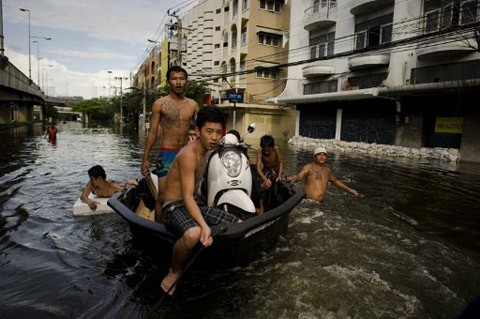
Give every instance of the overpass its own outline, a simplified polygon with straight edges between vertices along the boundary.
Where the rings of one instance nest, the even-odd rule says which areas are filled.
[[[40,120],[44,120],[44,110],[46,105],[64,106],[65,102],[51,97],[47,97],[38,85],[36,84],[11,63],[6,56],[2,55],[0,58],[0,124],[6,124],[15,122],[20,123],[26,123]]]

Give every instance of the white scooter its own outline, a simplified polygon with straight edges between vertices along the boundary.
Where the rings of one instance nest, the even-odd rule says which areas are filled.
[[[224,136],[210,156],[207,164],[206,185],[208,207],[216,207],[243,217],[253,217],[256,212],[255,206],[251,198],[252,194],[252,173],[247,155],[246,154],[248,147],[243,141],[243,137],[240,142],[234,134],[229,133]],[[253,123],[248,127],[244,137],[255,130],[257,124]]]

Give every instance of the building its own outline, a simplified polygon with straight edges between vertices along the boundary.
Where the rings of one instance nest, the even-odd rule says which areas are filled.
[[[208,0],[201,1],[180,19],[181,35],[176,42],[186,43],[185,52],[181,52],[181,64],[189,70],[190,81],[206,81],[212,89],[211,98],[206,102],[225,108],[229,118],[227,127],[236,129],[241,132],[245,131],[249,123],[253,122],[257,123],[257,130],[249,139],[258,143],[259,137],[266,133],[274,135],[279,143],[285,142],[294,134],[295,120],[295,111],[291,108],[279,107],[266,102],[268,97],[279,95],[285,89],[287,69],[280,66],[287,63],[289,43],[287,35],[290,24],[290,1],[256,0]]]
[[[476,136],[480,127],[480,112],[476,106],[480,93],[480,6],[478,0],[297,0],[292,8],[289,37],[288,80],[285,90],[279,95],[272,94],[268,101],[277,105],[293,105],[297,109],[295,134],[315,138],[386,144],[413,147],[438,147],[459,148],[461,161],[480,161],[480,141]]]
[[[140,66],[137,72],[133,77],[133,86],[139,88],[143,88],[149,90],[153,90],[158,87],[161,83],[159,73],[160,64],[159,61],[160,56],[160,51],[161,47],[154,45],[143,62]]]

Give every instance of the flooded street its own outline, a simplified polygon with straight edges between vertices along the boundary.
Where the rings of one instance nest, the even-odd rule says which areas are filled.
[[[480,290],[480,165],[371,157],[332,153],[329,157],[329,166],[338,178],[357,190],[362,196],[352,197],[330,185],[324,204],[304,200],[291,212],[289,228],[273,251],[259,254],[258,258],[246,267],[223,270],[192,268],[180,281],[175,296],[157,304],[162,295],[159,284],[169,265],[143,251],[132,242],[128,226],[116,213],[83,218],[72,216],[72,207],[88,179],[87,170],[96,163],[104,166],[108,178],[119,182],[138,177],[145,137],[144,133],[108,128],[86,128],[77,123],[58,124],[58,144],[53,145],[43,138],[45,131],[39,126],[1,131],[0,162],[0,313],[2,318],[148,318],[239,318],[456,318]],[[312,151],[281,146],[286,174],[295,174],[312,159]]]

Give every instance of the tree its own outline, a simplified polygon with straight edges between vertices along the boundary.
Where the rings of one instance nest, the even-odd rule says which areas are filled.
[[[143,112],[143,100],[145,96],[147,114],[151,112],[152,105],[156,99],[169,94],[169,90],[167,86],[163,86],[155,90],[145,90],[142,88],[131,87],[128,92],[123,95],[122,103],[123,105],[123,115],[126,122],[136,125],[138,124],[139,115]],[[195,100],[202,108],[204,96],[211,91],[204,82],[190,82],[186,90],[186,96]],[[114,103],[117,110],[120,107],[118,99],[114,99]]]
[[[85,115],[87,115],[92,122],[109,123],[113,122],[114,117],[115,113],[115,106],[106,99],[96,99],[85,100],[75,103],[71,105],[72,110],[83,113]]]
[[[52,121],[57,121],[58,117],[58,112],[55,108],[54,106],[50,105],[46,104],[48,105],[45,105],[45,118],[48,119],[52,119]]]

